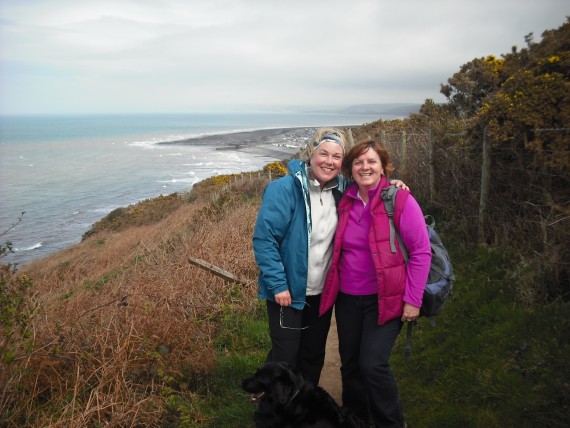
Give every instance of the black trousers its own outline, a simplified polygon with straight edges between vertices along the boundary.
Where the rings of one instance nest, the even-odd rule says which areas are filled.
[[[369,413],[376,427],[404,427],[404,422],[396,382],[391,369],[389,360],[393,346],[401,330],[403,323],[399,318],[392,320],[381,326],[378,325],[378,304],[377,295],[356,296],[339,293],[335,306],[335,312],[339,342],[339,351],[341,359],[342,395],[343,404],[366,421]]]
[[[274,302],[267,300],[267,309],[269,324],[269,329],[272,347],[268,354],[266,362],[287,362],[297,369],[305,379],[317,386],[324,363],[326,342],[331,323],[332,309],[319,318],[320,295],[306,297],[306,304],[303,310],[298,310],[291,307],[282,307]]]

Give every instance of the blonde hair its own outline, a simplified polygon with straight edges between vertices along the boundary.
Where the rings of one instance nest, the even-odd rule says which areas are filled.
[[[323,139],[324,134],[336,134],[339,136],[343,143],[342,147],[345,155],[348,150],[348,139],[345,132],[339,129],[333,128],[319,128],[313,136],[311,140],[304,149],[300,152],[299,157],[303,162],[309,162],[311,157],[314,153]]]

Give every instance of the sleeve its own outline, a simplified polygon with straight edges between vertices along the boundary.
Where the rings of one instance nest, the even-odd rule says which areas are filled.
[[[264,286],[272,295],[288,290],[288,282],[281,255],[281,247],[290,225],[292,217],[294,197],[292,193],[295,189],[291,186],[285,185],[284,180],[278,180],[269,184],[264,191],[262,203],[258,213],[253,236],[253,246],[256,262],[260,271],[260,286]]]
[[[406,286],[403,301],[417,307],[421,307],[424,290],[426,285],[429,273],[431,261],[431,247],[428,233],[423,213],[417,201],[410,195],[406,200],[403,207],[400,222],[400,235],[408,252],[408,258],[406,281]]]

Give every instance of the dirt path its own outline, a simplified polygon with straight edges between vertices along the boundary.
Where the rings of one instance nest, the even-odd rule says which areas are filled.
[[[331,325],[327,341],[325,361],[319,384],[322,387],[341,405],[341,391],[340,360],[338,350],[338,339],[336,327],[336,321],[333,313]]]

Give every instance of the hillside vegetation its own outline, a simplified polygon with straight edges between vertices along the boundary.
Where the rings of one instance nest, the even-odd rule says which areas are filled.
[[[570,419],[570,227],[570,83],[570,22],[545,33],[538,44],[528,35],[526,48],[498,57],[471,60],[441,88],[449,102],[440,106],[427,99],[419,112],[404,120],[374,122],[352,130],[355,139],[369,135],[384,140],[396,163],[395,175],[409,184],[425,212],[436,216],[438,229],[451,252],[457,276],[454,296],[432,329],[424,320],[415,331],[411,360],[403,362],[403,337],[396,345],[393,361],[407,420],[411,427],[565,427]],[[0,271],[1,336],[0,343],[0,425],[34,427],[165,426],[250,427],[253,409],[240,389],[240,381],[262,363],[269,345],[263,304],[257,300],[256,269],[250,241],[262,191],[268,180],[268,174],[246,176],[219,176],[196,184],[189,195],[169,195],[115,211],[95,225],[79,244],[13,272],[8,266]],[[188,263],[189,256],[202,259],[236,275],[244,284],[228,282]],[[489,188],[482,186],[483,170],[492,175]],[[284,170],[278,162],[270,166],[273,178]]]

